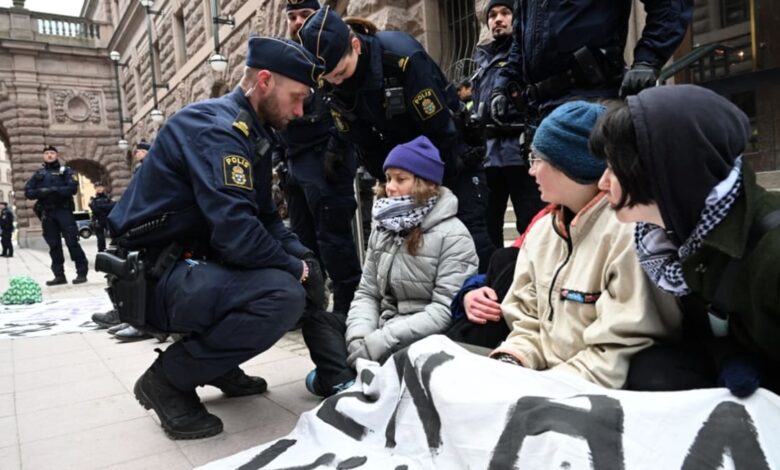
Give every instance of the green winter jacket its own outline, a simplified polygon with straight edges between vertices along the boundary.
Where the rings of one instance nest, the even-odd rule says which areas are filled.
[[[722,274],[731,259],[741,259],[747,254],[733,287],[731,304],[733,308],[729,318],[729,332],[737,341],[773,364],[780,364],[780,226],[764,235],[750,252],[747,242],[751,228],[768,213],[780,208],[780,193],[770,193],[757,184],[755,175],[746,164],[743,168],[743,191],[725,218],[704,241],[700,250],[683,260],[683,271],[686,282],[692,291],[708,302],[712,300]]]

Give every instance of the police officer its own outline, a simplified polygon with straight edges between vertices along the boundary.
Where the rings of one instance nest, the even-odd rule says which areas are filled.
[[[133,175],[139,170],[151,147],[150,143],[143,139],[137,144],[136,143],[136,148],[133,154]]]
[[[59,162],[57,149],[50,145],[45,147],[43,153],[44,163],[42,168],[37,170],[25,186],[25,195],[28,199],[36,200],[36,212],[40,214],[44,238],[50,249],[54,279],[46,282],[48,286],[66,284],[67,280],[64,273],[64,259],[61,240],[63,236],[71,258],[75,263],[77,275],[72,284],[86,283],[87,279],[88,263],[85,255],[79,243],[77,225],[73,215],[74,206],[73,197],[78,189],[77,178],[71,169]]]
[[[511,198],[518,234],[523,232],[533,217],[543,206],[535,181],[529,174],[519,141],[521,130],[510,127],[497,126],[491,122],[486,128],[486,157],[485,170],[489,192],[486,216],[488,232],[494,245],[503,246],[503,237],[504,218],[508,199]],[[478,68],[473,78],[475,111],[489,112],[492,91],[499,72],[506,66],[512,41],[512,12],[513,0],[489,0],[486,9],[485,20],[494,41],[475,49],[474,58]],[[479,115],[483,122],[488,120]]]
[[[375,32],[369,26],[356,33],[329,8],[325,7],[309,17],[299,34],[303,43],[321,62],[325,69],[324,79],[333,86],[330,96],[331,111],[336,128],[342,136],[357,146],[361,160],[368,171],[378,179],[384,180],[382,165],[386,156],[394,146],[424,135],[437,146],[445,163],[445,183],[459,198],[458,216],[468,228],[474,240],[483,270],[494,248],[488,237],[484,218],[486,191],[481,155],[474,159],[467,159],[465,146],[453,115],[462,109],[455,89],[419,42],[407,33],[395,31]]]
[[[494,87],[490,115],[498,122],[506,121],[511,113],[510,100],[518,103],[521,112],[526,113],[529,124],[533,127],[558,104],[574,97],[614,97],[634,94],[647,87],[655,85],[660,69],[671,56],[682,40],[692,19],[693,0],[642,0],[647,14],[645,26],[634,50],[634,62],[626,73],[623,56],[633,0],[587,0],[576,2],[544,2],[537,0],[515,0],[513,20],[513,42],[508,61]],[[528,133],[525,142],[530,142]]]
[[[106,240],[105,238],[107,226],[107,217],[114,205],[114,201],[110,197],[105,191],[105,185],[99,181],[95,186],[95,195],[90,199],[89,206],[92,213],[92,224],[97,238],[98,252],[103,252],[106,248]]]
[[[155,156],[145,162],[109,216],[109,225],[119,247],[144,249],[150,265],[177,258],[173,249],[163,249],[169,256],[153,256],[162,247],[175,247],[177,241],[185,250],[179,260],[168,262],[153,291],[154,307],[146,310],[146,323],[161,330],[190,334],[165,350],[135,384],[134,395],[144,407],[155,410],[167,435],[173,439],[203,438],[223,431],[221,419],[208,413],[196,394],[195,387],[206,384],[218,386],[228,397],[261,393],[268,387],[262,378],[248,376],[237,366],[269,348],[302,316],[306,296],[322,304],[324,287],[315,256],[283,225],[271,198],[271,153],[276,142],[272,128],[283,129],[288,122],[303,115],[303,105],[322,72],[309,53],[298,44],[284,39],[253,37],[249,39],[245,71],[240,85],[227,95],[186,106],[171,117],[161,129],[149,152]]]
[[[361,269],[351,225],[357,204],[355,200],[354,185],[356,162],[351,146],[336,133],[322,90],[316,90],[304,107],[304,116],[291,122],[283,135],[287,148],[288,171],[285,188],[291,228],[305,245],[317,253],[333,284],[333,311],[346,314],[361,276]],[[289,0],[286,7],[288,30],[290,37],[295,39],[306,18],[321,7],[316,0]]]
[[[1,238],[2,242],[2,253],[0,256],[5,257],[13,257],[13,249],[12,236],[14,229],[14,213],[8,208],[8,204],[5,202],[0,202],[0,230],[2,234]]]

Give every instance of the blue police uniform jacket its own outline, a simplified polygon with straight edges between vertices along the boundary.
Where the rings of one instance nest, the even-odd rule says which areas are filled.
[[[287,157],[293,158],[310,149],[320,146],[324,147],[332,136],[333,122],[326,103],[324,90],[318,89],[308,98],[304,105],[304,115],[291,121],[281,135],[287,146]]]
[[[106,194],[102,193],[103,194],[97,194],[90,199],[89,206],[94,219],[102,223],[105,222],[106,218],[115,204],[113,200]]]
[[[601,49],[606,48],[615,49],[621,58],[625,47],[632,0],[584,0],[575,2],[564,0],[535,1],[516,0],[513,15],[513,33],[514,39],[508,63],[497,83],[497,87],[503,87],[512,80],[526,86],[563,73],[570,67],[574,52],[584,46]],[[635,61],[650,62],[662,66],[677,48],[686,32],[692,16],[693,0],[642,0],[647,14],[645,27],[634,51]]]
[[[146,239],[163,243],[192,238],[210,248],[210,255],[225,265],[243,268],[273,268],[286,271],[299,278],[303,269],[300,259],[308,251],[282,223],[271,196],[271,148],[278,143],[270,126],[261,122],[241,89],[237,88],[225,96],[188,105],[172,116],[160,131],[143,165],[109,215],[109,225],[113,236],[120,236],[145,224],[160,227]]]
[[[358,148],[364,164],[372,175],[383,180],[384,176],[382,165],[387,154],[395,146],[412,140],[420,135],[425,135],[437,146],[449,173],[454,167],[458,154],[459,136],[452,114],[461,107],[456,91],[420,43],[407,33],[394,31],[377,32],[374,36],[358,34],[363,46],[363,53],[370,62],[362,84],[357,90],[347,90],[336,87],[332,92],[335,99],[343,105],[344,109],[331,108],[335,126],[339,134]],[[403,88],[405,112],[388,118],[385,103],[385,79],[391,75],[399,80],[399,86]]]
[[[58,160],[52,163],[44,163],[42,168],[37,170],[25,186],[25,195],[27,199],[38,200],[44,210],[51,210],[59,208],[63,208],[71,210],[74,208],[73,197],[76,193],[78,189],[78,183],[77,178],[73,171],[65,165],[61,165]]]
[[[489,113],[491,94],[500,71],[507,65],[508,58],[511,45],[511,36],[496,40],[484,46],[478,46],[474,53],[474,60],[479,68],[472,78],[474,110],[478,111],[480,106],[484,108],[483,113]],[[499,137],[486,139],[486,152],[487,160],[484,166],[493,167],[516,166],[525,164],[519,142],[519,133],[516,135]]]
[[[12,211],[7,208],[3,208],[5,209],[0,210],[0,228],[4,231],[13,231],[14,227],[13,223],[14,221],[14,216]]]

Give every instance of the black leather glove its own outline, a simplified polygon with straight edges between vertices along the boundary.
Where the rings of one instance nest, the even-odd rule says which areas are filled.
[[[725,361],[721,367],[719,374],[718,381],[719,385],[728,388],[732,395],[741,398],[745,398],[753,394],[760,385],[760,371],[758,365],[748,356],[741,355],[730,358]]]
[[[503,91],[497,89],[492,91],[490,102],[490,115],[493,120],[494,121],[499,124],[505,124],[505,120],[507,119],[509,111],[509,99]]]
[[[624,76],[619,92],[621,98],[639,93],[642,90],[649,87],[655,86],[659,75],[659,71],[655,64],[647,62],[636,62]]]
[[[325,297],[325,282],[323,273],[319,263],[313,252],[309,252],[303,256],[303,260],[309,268],[309,273],[307,278],[303,283],[306,292],[307,302],[307,307],[311,307],[317,310],[325,310],[327,306],[327,301]]]

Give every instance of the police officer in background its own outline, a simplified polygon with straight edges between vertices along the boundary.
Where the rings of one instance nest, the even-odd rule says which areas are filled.
[[[136,148],[133,154],[133,175],[139,170],[151,147],[150,143],[143,139],[137,144],[136,143]]]
[[[2,253],[0,256],[5,257],[13,257],[13,250],[12,236],[14,229],[14,213],[8,208],[8,204],[5,202],[0,202],[0,231],[2,234],[1,241],[2,239]]]
[[[263,378],[247,376],[238,365],[271,347],[302,316],[306,297],[323,304],[324,288],[316,257],[282,224],[271,197],[271,153],[276,143],[273,128],[282,129],[293,119],[303,116],[303,102],[308,98],[322,71],[308,52],[290,40],[252,36],[249,40],[245,70],[240,85],[227,95],[186,106],[171,117],[161,129],[150,151],[155,157],[146,161],[108,217],[117,246],[130,250],[143,248],[148,265],[164,266],[151,296],[153,307],[146,310],[146,323],[160,330],[190,334],[167,348],[135,384],[134,395],[145,408],[155,410],[167,435],[173,439],[202,438],[220,433],[224,426],[219,418],[207,412],[194,390],[201,385],[215,385],[229,397],[262,393],[268,388]]]
[[[290,220],[290,227],[304,245],[316,252],[333,284],[333,311],[346,315],[361,275],[361,268],[351,226],[356,207],[354,188],[356,161],[351,146],[341,138],[335,130],[322,90],[317,89],[304,106],[304,116],[291,122],[282,135],[287,147],[288,171],[285,190]],[[288,33],[293,40],[306,19],[321,7],[316,0],[289,0],[286,7]]]
[[[624,97],[655,85],[661,68],[675,51],[684,37],[692,18],[693,0],[642,0],[647,15],[644,30],[634,50],[634,62],[626,73],[623,55],[626,43],[632,0],[585,0],[577,2],[544,2],[537,0],[515,0],[513,20],[513,41],[507,64],[496,81],[493,91],[490,110],[492,118],[498,122],[507,122],[513,112],[509,102],[514,103],[528,124],[525,141],[530,142],[531,134],[540,120],[560,103],[578,97]]]
[[[299,34],[303,44],[320,60],[325,69],[324,79],[333,86],[329,97],[335,126],[342,136],[357,146],[363,164],[373,176],[384,181],[382,166],[386,156],[394,146],[424,135],[436,145],[445,163],[444,184],[456,194],[459,200],[458,215],[472,234],[480,259],[480,271],[484,270],[494,247],[487,234],[484,217],[487,191],[481,162],[483,154],[470,159],[454,116],[462,109],[454,86],[449,83],[440,69],[418,41],[405,32],[394,31],[374,32],[371,25],[362,27],[357,34],[327,6],[309,17]]]
[[[77,275],[72,284],[86,283],[87,279],[88,265],[86,257],[79,243],[77,226],[73,213],[75,207],[73,197],[78,189],[77,177],[71,169],[59,162],[57,149],[50,145],[44,148],[43,153],[44,162],[42,168],[37,170],[25,186],[25,195],[27,199],[36,200],[36,213],[40,215],[44,239],[49,246],[52,263],[51,268],[55,278],[45,283],[50,286],[68,283],[64,271],[64,257],[62,247],[63,236],[71,258],[75,263]]]
[[[530,176],[519,140],[522,130],[506,126],[494,125],[491,120],[485,131],[486,155],[485,170],[489,191],[486,216],[488,230],[492,243],[499,247],[503,246],[503,237],[504,218],[508,199],[511,198],[518,234],[522,233],[533,217],[543,206],[534,178]],[[475,49],[474,58],[478,68],[473,78],[475,110],[481,110],[483,114],[478,117],[484,122],[489,120],[491,94],[500,71],[507,65],[512,39],[512,12],[513,0],[490,0],[486,7],[485,20],[494,41]]]
[[[95,195],[90,199],[89,206],[92,213],[92,224],[97,238],[98,252],[103,252],[106,248],[106,243],[107,217],[115,203],[105,191],[105,185],[99,181],[95,186]]]

